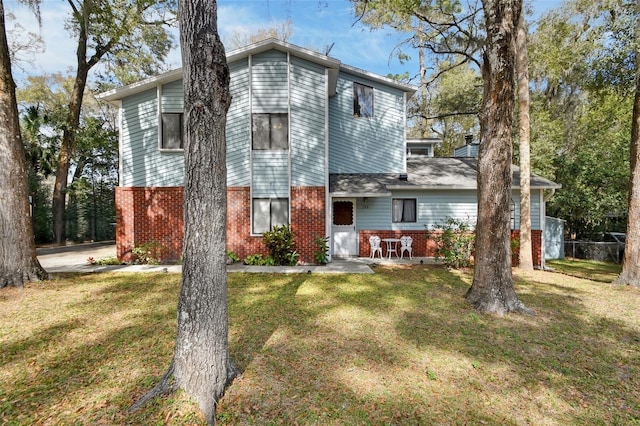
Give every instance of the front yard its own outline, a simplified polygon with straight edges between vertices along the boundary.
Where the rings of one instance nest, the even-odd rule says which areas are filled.
[[[515,315],[502,318],[477,314],[462,298],[472,279],[471,273],[428,266],[378,267],[375,275],[313,275],[229,274],[230,337],[232,357],[244,373],[230,388],[218,407],[219,424],[302,424],[366,425],[391,424],[640,424],[640,289],[616,286],[562,274],[536,271],[516,274],[516,290],[526,305],[538,311],[535,317]],[[109,274],[64,275],[53,281],[0,291],[0,357],[0,424],[202,424],[195,408],[181,393],[150,403],[137,413],[127,414],[127,407],[156,383],[170,362],[175,330],[175,313],[180,277],[173,274]]]

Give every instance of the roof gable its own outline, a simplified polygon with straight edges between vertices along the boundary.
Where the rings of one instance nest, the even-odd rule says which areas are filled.
[[[275,39],[267,39],[232,51],[227,54],[227,60],[229,64],[242,60],[254,55],[272,50],[277,50],[325,67],[329,76],[329,97],[334,95],[339,72],[344,72],[355,75],[401,90],[411,96],[417,89],[413,86],[398,82],[392,79],[373,73],[343,64],[337,59],[313,51],[308,49]],[[181,79],[182,75],[182,67],[174,70],[125,86],[102,93],[97,97],[106,101],[114,102],[156,86]]]

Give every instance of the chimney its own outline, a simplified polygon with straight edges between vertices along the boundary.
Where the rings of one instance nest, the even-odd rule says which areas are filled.
[[[471,145],[473,142],[473,135],[471,134],[467,134],[469,135],[465,135],[465,142],[467,145]]]

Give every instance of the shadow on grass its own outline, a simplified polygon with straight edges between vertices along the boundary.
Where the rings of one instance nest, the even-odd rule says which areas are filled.
[[[516,290],[526,305],[538,311],[536,318],[517,315],[496,317],[478,314],[462,298],[471,282],[470,274],[433,267],[404,267],[379,267],[374,275],[296,275],[234,274],[229,277],[230,345],[232,358],[245,373],[231,386],[220,405],[218,418],[222,424],[627,424],[640,421],[640,322],[633,307],[639,306],[640,294],[634,289],[569,282],[541,272],[516,279]],[[31,335],[4,339],[0,382],[0,424],[163,424],[201,424],[191,406],[176,404],[173,397],[155,401],[136,415],[125,415],[125,410],[139,396],[153,386],[169,365],[175,337],[175,316],[180,280],[177,274],[90,274],[68,277],[69,282],[44,284],[29,302],[35,304],[39,297],[73,298],[54,312],[45,327],[34,327]],[[603,305],[593,306],[600,297]]]
[[[544,423],[565,424],[624,423],[640,419],[638,380],[640,361],[637,348],[640,331],[626,322],[593,314],[583,301],[588,289],[532,279],[517,280],[517,290],[526,304],[539,312],[537,317],[516,315],[497,317],[478,314],[463,298],[469,286],[470,275],[433,267],[393,268],[380,267],[374,276],[315,276],[311,279],[291,278],[273,306],[266,299],[258,311],[274,317],[250,346],[247,375],[232,387],[222,403],[219,419],[234,424],[338,422],[344,424],[423,424],[444,423],[535,424]]]
[[[84,424],[122,424],[124,413],[135,393],[140,393],[139,387],[148,385],[143,378],[159,377],[170,360],[175,329],[175,308],[180,276],[139,276],[112,274],[76,275],[64,277],[64,282],[42,282],[40,298],[60,297],[59,309],[47,318],[48,327],[38,329],[26,338],[17,338],[3,345],[2,356],[4,368],[15,363],[0,388],[0,424],[41,424],[53,421],[57,424],[76,424],[80,418]],[[130,380],[132,376],[142,378],[138,381]]]

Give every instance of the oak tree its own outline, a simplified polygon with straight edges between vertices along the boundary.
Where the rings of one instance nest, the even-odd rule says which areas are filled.
[[[473,282],[465,297],[477,309],[483,312],[502,314],[513,312],[532,312],[520,301],[515,292],[511,267],[510,225],[512,137],[511,133],[513,120],[515,92],[515,40],[517,23],[522,11],[522,0],[483,0],[486,34],[486,42],[483,53],[482,70],[484,85],[482,110],[480,116],[481,140],[478,163],[478,218],[476,233],[475,265]]]
[[[33,235],[29,201],[28,181],[24,148],[22,142],[15,90],[5,24],[5,12],[2,0],[0,0],[0,180],[4,186],[0,194],[0,287],[11,286],[21,287],[25,282],[45,278],[47,274],[38,262]]]
[[[165,27],[172,19],[171,9],[175,6],[174,0],[112,0],[101,2],[94,0],[66,0],[71,10],[70,29],[76,37],[76,65],[73,88],[67,104],[67,115],[57,163],[53,197],[53,212],[55,242],[63,245],[65,237],[65,194],[69,181],[69,171],[77,143],[77,135],[89,73],[98,63],[107,62],[106,70],[125,84],[138,80],[141,76],[152,75],[158,71],[171,46],[171,39]]]
[[[217,31],[217,7],[215,1],[199,0],[185,0],[180,2],[180,35],[182,49],[185,127],[184,246],[182,284],[178,305],[176,342],[173,359],[166,374],[157,386],[131,408],[136,408],[155,395],[180,388],[197,401],[209,424],[215,424],[216,403],[222,396],[226,387],[238,373],[230,359],[228,341],[227,285],[226,264],[226,116],[231,100],[229,85],[230,76],[224,48]]]
[[[631,173],[628,206],[628,214],[625,249],[621,274],[616,278],[616,283],[640,286],[640,250],[640,53],[638,49],[640,42],[640,20],[638,16],[640,12],[640,0],[637,0],[635,10],[636,16],[634,36],[635,42],[635,93],[633,105],[631,133],[630,168]]]

